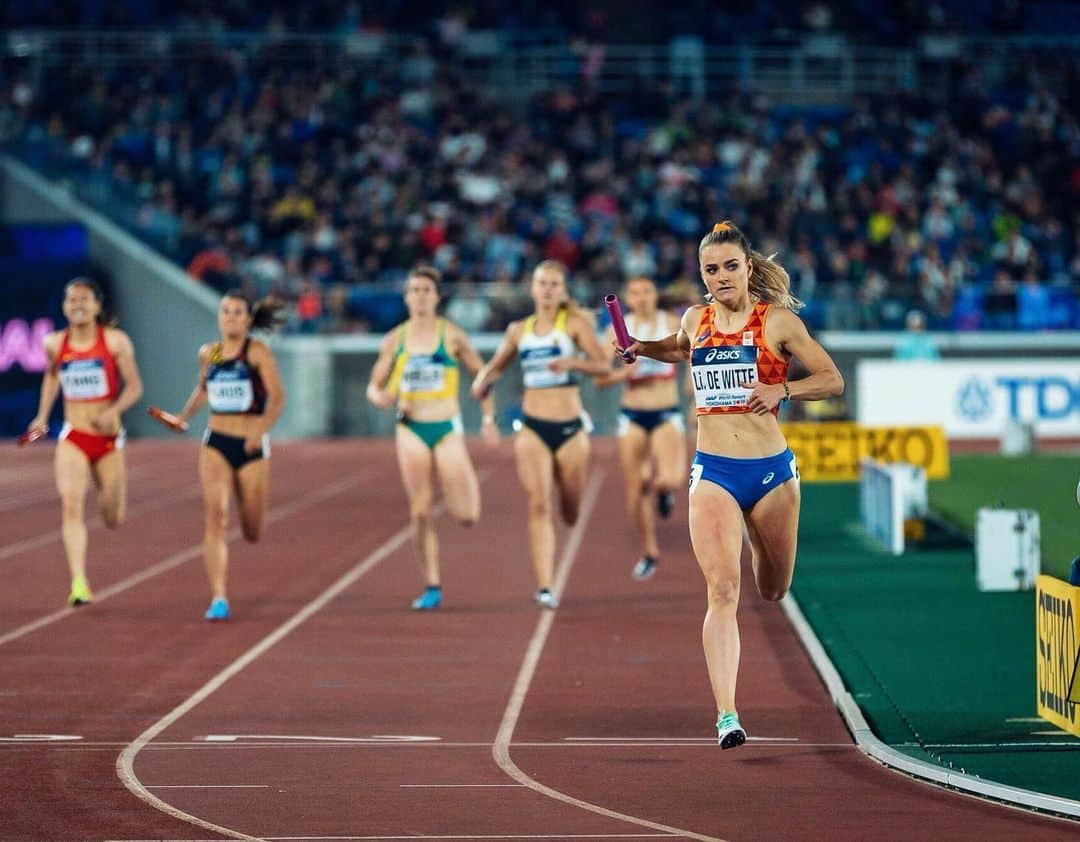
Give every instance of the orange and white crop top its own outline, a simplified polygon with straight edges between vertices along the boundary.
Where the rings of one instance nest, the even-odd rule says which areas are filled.
[[[691,344],[691,368],[697,415],[748,413],[747,403],[756,383],[777,384],[785,382],[789,363],[769,350],[764,337],[764,327],[771,305],[765,302],[757,302],[742,330],[732,334],[716,333],[714,326],[715,304],[706,304]]]

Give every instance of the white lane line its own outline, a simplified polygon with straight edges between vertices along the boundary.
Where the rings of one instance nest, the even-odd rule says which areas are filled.
[[[239,789],[262,788],[269,788],[269,785],[196,785],[147,785],[146,789]]]
[[[1021,741],[999,742],[969,743],[926,743],[924,748],[935,749],[945,749],[962,751],[966,749],[1017,749],[1043,747],[1051,747],[1060,748],[1064,747],[1080,749],[1080,743],[1074,739],[1072,743],[1048,741]]]
[[[644,744],[657,743],[675,744],[682,743],[703,743],[711,745],[716,744],[716,739],[709,737],[567,737],[563,740],[570,742],[582,742],[603,743],[607,742],[629,744],[640,743]],[[766,742],[772,743],[779,742],[800,742],[798,737],[782,737],[748,736],[747,741]]]
[[[437,835],[367,836],[315,836],[261,837],[262,842],[362,842],[366,840],[413,840],[417,839],[446,840],[501,840],[524,839],[632,839],[655,838],[673,838],[672,834],[664,833],[638,834],[560,834],[546,833],[541,834],[491,835]],[[221,842],[217,839],[111,839],[103,842]]]
[[[144,731],[121,752],[116,761],[116,771],[122,783],[135,795],[153,808],[193,825],[234,839],[255,840],[259,838],[221,826],[184,812],[154,795],[139,780],[134,770],[134,762],[139,752],[157,736],[176,722],[219,689],[230,679],[239,673],[407,542],[411,533],[411,525],[406,525],[399,530],[285,622],[212,678],[190,697]],[[441,504],[435,510],[436,517],[444,510]],[[481,473],[479,478],[482,482],[485,475]]]
[[[4,511],[26,507],[42,502],[59,500],[59,494],[54,484],[45,482],[39,489],[31,491],[19,491],[14,494],[0,498],[0,511]],[[156,477],[156,471],[149,468],[137,468],[128,471],[128,481],[140,482]],[[50,460],[49,467],[53,465]]]
[[[202,555],[202,546],[201,542],[164,558],[159,562],[95,593],[95,605],[195,558]],[[366,472],[337,482],[299,498],[292,502],[270,511],[266,517],[266,523],[271,523],[318,504],[362,482],[366,477]],[[80,608],[65,607],[18,627],[0,636],[0,645],[8,643],[81,611],[85,612],[94,610],[91,606]],[[240,537],[241,529],[233,528],[225,537],[230,543]]]
[[[523,784],[513,784],[402,784],[398,786],[401,788],[522,788]]]
[[[196,498],[201,495],[201,489],[196,486],[183,492],[165,497],[156,497],[152,500],[137,504],[129,507],[127,513],[128,517],[180,503],[188,499]],[[26,539],[0,547],[0,561],[18,554],[61,539],[61,529],[55,529]],[[104,528],[100,520],[88,525],[88,533]]]
[[[497,765],[510,777],[545,796],[615,820],[628,822],[665,833],[710,842],[723,842],[717,838],[695,833],[619,812],[576,798],[537,781],[522,771],[511,758],[510,749],[516,725],[557,612],[545,610],[541,613],[513,688],[492,748],[492,755]],[[579,520],[570,533],[559,565],[554,584],[554,592],[561,597],[601,488],[604,471],[592,475],[583,500]]]
[[[396,745],[380,741],[344,742],[335,740],[328,742],[271,742],[221,743],[157,741],[145,747],[143,751],[190,751],[268,749],[295,750],[322,749],[326,750],[353,749],[376,750]],[[66,751],[91,751],[108,750],[128,745],[121,741],[98,742],[92,741],[64,744],[57,742],[48,744],[38,741],[0,739],[0,753],[31,750]],[[586,748],[671,748],[712,749],[716,742],[711,741],[700,743],[615,743],[515,742],[514,747],[529,748],[577,749]],[[426,743],[401,743],[400,748],[492,748],[493,742],[440,742]],[[796,744],[786,743],[763,743],[750,747],[763,749],[792,747],[803,748],[858,748],[853,742],[835,743],[800,743]]]

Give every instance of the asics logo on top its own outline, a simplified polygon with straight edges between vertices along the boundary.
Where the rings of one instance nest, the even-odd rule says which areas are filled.
[[[726,349],[716,348],[709,351],[705,357],[705,362],[710,363],[714,361],[733,360],[741,359],[741,352],[737,349]]]
[[[761,484],[766,485],[770,483],[774,479],[775,473],[773,472],[768,472],[763,478]]]

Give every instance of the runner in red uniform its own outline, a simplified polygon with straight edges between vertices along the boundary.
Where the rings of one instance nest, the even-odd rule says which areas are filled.
[[[103,521],[111,529],[123,523],[126,510],[127,484],[123,453],[124,435],[120,416],[142,396],[142,385],[130,339],[125,332],[105,324],[102,315],[103,295],[97,284],[86,278],[75,278],[66,286],[63,310],[69,327],[46,335],[44,342],[48,363],[42,382],[38,413],[28,426],[28,432],[44,432],[57,395],[63,393],[64,421],[55,453],[55,475],[62,506],[62,537],[72,582],[68,602],[75,607],[93,600],[86,574],[87,532],[85,517],[85,497],[91,478],[98,488]]]

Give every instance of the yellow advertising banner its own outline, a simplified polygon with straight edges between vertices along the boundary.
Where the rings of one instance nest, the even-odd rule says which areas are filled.
[[[1037,712],[1039,716],[1068,732],[1080,737],[1080,699],[1070,698],[1077,688],[1073,687],[1080,639],[1080,588],[1047,575],[1039,575],[1036,582],[1036,652]]]
[[[806,482],[855,481],[859,479],[859,463],[865,457],[888,463],[903,462],[923,467],[929,479],[941,479],[949,477],[949,456],[947,439],[942,428],[935,426],[905,427],[870,427],[848,422],[824,422],[818,423],[794,422],[781,425],[789,446],[797,457],[801,480]]]

